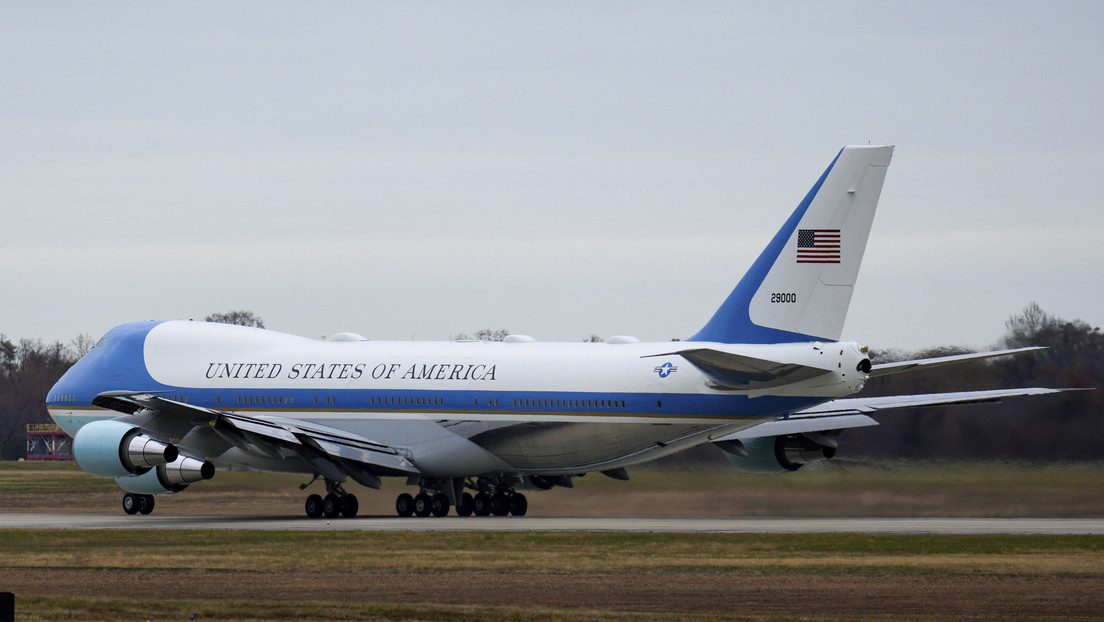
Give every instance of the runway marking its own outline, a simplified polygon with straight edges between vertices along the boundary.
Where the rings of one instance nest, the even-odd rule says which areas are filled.
[[[61,529],[193,529],[423,531],[497,531],[501,532],[588,531],[694,533],[851,533],[908,534],[1104,534],[1104,518],[1072,519],[1000,518],[776,518],[708,517],[486,517],[407,518],[372,516],[354,518],[310,519],[305,517],[212,515],[161,515],[9,513],[0,515],[0,528]]]

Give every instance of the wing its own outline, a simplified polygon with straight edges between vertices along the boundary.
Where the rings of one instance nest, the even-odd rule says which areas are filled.
[[[877,421],[870,417],[871,413],[887,410],[920,407],[965,404],[996,403],[1005,398],[1022,396],[1060,393],[1070,389],[1022,388],[978,391],[858,398],[847,398],[834,400],[796,412],[786,417],[767,422],[714,440],[714,442],[795,434],[803,434],[877,425]]]
[[[403,450],[344,431],[291,419],[262,419],[192,405],[160,396],[156,392],[112,391],[99,394],[93,401],[94,405],[137,417],[136,423],[161,437],[178,441],[196,429],[208,428],[227,443],[251,454],[278,460],[293,456],[308,462],[327,477],[341,482],[347,476],[366,486],[379,488],[379,475],[418,475],[419,471]]]

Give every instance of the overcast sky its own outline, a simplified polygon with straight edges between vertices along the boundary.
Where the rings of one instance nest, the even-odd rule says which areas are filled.
[[[234,308],[254,311],[273,329],[314,337],[350,330],[378,339],[442,339],[481,328],[504,328],[548,341],[626,334],[653,341],[688,336],[700,329],[843,144],[896,144],[843,338],[879,347],[917,348],[945,344],[989,346],[1003,336],[1005,319],[1033,301],[1057,316],[1104,325],[1104,3],[875,2],[229,3],[2,2],[0,14],[0,331],[10,339],[66,340],[83,333],[97,337],[116,324],[141,319],[197,318]]]

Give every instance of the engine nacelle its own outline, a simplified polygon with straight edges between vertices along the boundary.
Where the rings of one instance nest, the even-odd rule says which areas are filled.
[[[548,490],[556,486],[560,486],[569,488],[573,488],[573,480],[571,476],[565,475],[553,475],[549,476],[539,475],[534,475],[530,476],[524,476],[521,483],[514,488],[522,490]]]
[[[726,456],[732,465],[739,470],[751,473],[778,473],[796,471],[806,464],[833,458],[836,452],[836,448],[818,443],[801,434],[783,436],[741,439],[742,444],[748,456],[742,456],[726,451]]]
[[[158,466],[141,475],[116,477],[115,481],[120,488],[129,492],[144,494],[154,494],[180,492],[192,483],[213,478],[215,466],[210,462],[182,455],[170,463]]]
[[[90,474],[112,477],[123,477],[145,473],[154,467],[172,462],[178,458],[179,453],[175,446],[158,441],[142,433],[140,427],[117,420],[101,420],[87,423],[78,430],[73,440],[73,455],[80,468]]]

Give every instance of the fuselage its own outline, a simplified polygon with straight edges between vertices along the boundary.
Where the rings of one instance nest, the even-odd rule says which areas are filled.
[[[472,469],[543,473],[582,472],[635,464],[861,389],[853,377],[805,392],[784,386],[770,395],[713,388],[708,378],[681,356],[670,354],[672,343],[639,343],[627,338],[615,343],[540,343],[525,339],[494,342],[319,341],[266,330],[200,322],[170,321],[126,324],[112,330],[53,387],[47,403],[51,416],[71,435],[87,422],[119,415],[93,406],[91,400],[104,391],[144,391],[189,404],[262,418],[301,420],[349,432],[404,449],[421,470],[447,476]],[[753,345],[705,344],[760,356],[805,358],[827,368],[845,365],[824,360],[822,344]],[[218,464],[264,469],[264,461],[234,454],[204,456]],[[843,344],[849,371],[858,352],[853,344]]]

